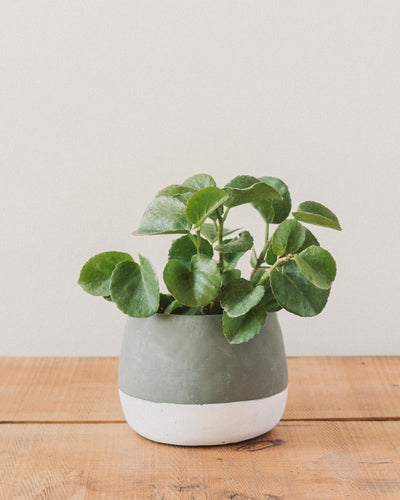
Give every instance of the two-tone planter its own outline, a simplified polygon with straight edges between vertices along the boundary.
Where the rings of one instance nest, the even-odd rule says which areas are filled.
[[[158,314],[149,318],[128,318],[124,334],[119,367],[119,389],[121,404],[128,423],[138,434],[155,441],[179,445],[215,445],[241,441],[255,437],[272,429],[282,417],[286,404],[288,387],[286,358],[282,336],[276,313],[269,313],[260,333],[247,343],[235,345],[228,343],[223,334],[221,315],[199,316],[168,315]]]

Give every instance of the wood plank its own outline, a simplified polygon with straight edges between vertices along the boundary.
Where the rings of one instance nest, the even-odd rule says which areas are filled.
[[[330,499],[357,498],[382,500],[400,498],[400,422],[388,421],[384,422],[283,422],[268,434],[254,440],[222,447],[177,447],[150,442],[134,433],[126,424],[4,424],[0,426],[0,498],[36,499],[144,499],[165,500],[176,499],[243,500],[266,499]]]
[[[5,358],[0,358],[0,421],[120,421],[124,420],[117,394],[118,358]],[[400,418],[400,357],[392,356],[382,357],[310,357],[288,358],[289,372],[289,397],[284,419],[297,419],[320,418],[324,419],[369,418]]]
[[[5,357],[0,359],[0,421],[124,421],[118,394],[118,365],[117,358],[111,357],[76,357]]]
[[[288,403],[284,419],[295,419],[322,418],[328,419],[365,418],[400,418],[400,356],[368,356],[360,357],[354,356],[344,357],[305,357],[289,358],[288,362],[289,374],[289,388]]]

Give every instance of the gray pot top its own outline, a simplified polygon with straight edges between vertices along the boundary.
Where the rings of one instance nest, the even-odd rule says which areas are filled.
[[[247,343],[235,345],[229,344],[222,331],[222,315],[196,316],[168,315],[157,314],[149,318],[127,318],[120,358],[119,373],[119,388],[128,395],[151,401],[170,403],[193,404],[220,403],[264,398],[279,393],[287,387],[287,366],[282,336],[276,313],[270,313],[260,333]]]

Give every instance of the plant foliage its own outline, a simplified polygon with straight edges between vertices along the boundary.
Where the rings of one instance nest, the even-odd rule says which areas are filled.
[[[336,273],[336,263],[331,254],[321,246],[312,232],[303,223],[341,230],[339,220],[333,212],[322,204],[312,201],[302,202],[289,218],[292,204],[288,186],[278,178],[266,176],[258,178],[247,175],[235,177],[222,189],[217,187],[213,177],[207,174],[196,174],[178,184],[172,184],[159,191],[146,209],[135,235],[151,235],[174,234],[180,236],[172,242],[163,274],[163,279],[169,293],[160,293],[157,275],[149,260],[140,255],[137,263],[130,254],[113,251],[100,253],[88,260],[82,268],[78,282],[86,292],[113,302],[124,313],[133,317],[149,317],[156,313],[188,315],[220,314],[225,335],[229,343],[236,344],[249,341],[262,329],[267,314],[284,309],[299,316],[310,317],[319,314],[326,305]],[[263,247],[259,252],[255,249],[253,236],[246,230],[234,235],[239,229],[227,229],[225,222],[230,210],[248,203],[258,211],[265,226],[265,238]],[[244,278],[237,267],[238,261],[247,253],[252,269],[249,279]]]

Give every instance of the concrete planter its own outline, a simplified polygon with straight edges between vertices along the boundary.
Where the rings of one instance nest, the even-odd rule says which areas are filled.
[[[260,333],[247,343],[236,345],[229,344],[222,333],[222,315],[196,316],[164,315],[157,314],[149,318],[127,318],[119,364],[119,389],[121,404],[128,423],[136,432],[149,439],[160,442],[179,445],[216,445],[241,441],[255,437],[272,429],[280,421],[286,405],[288,381],[286,359],[282,336],[276,313],[269,313]]]

